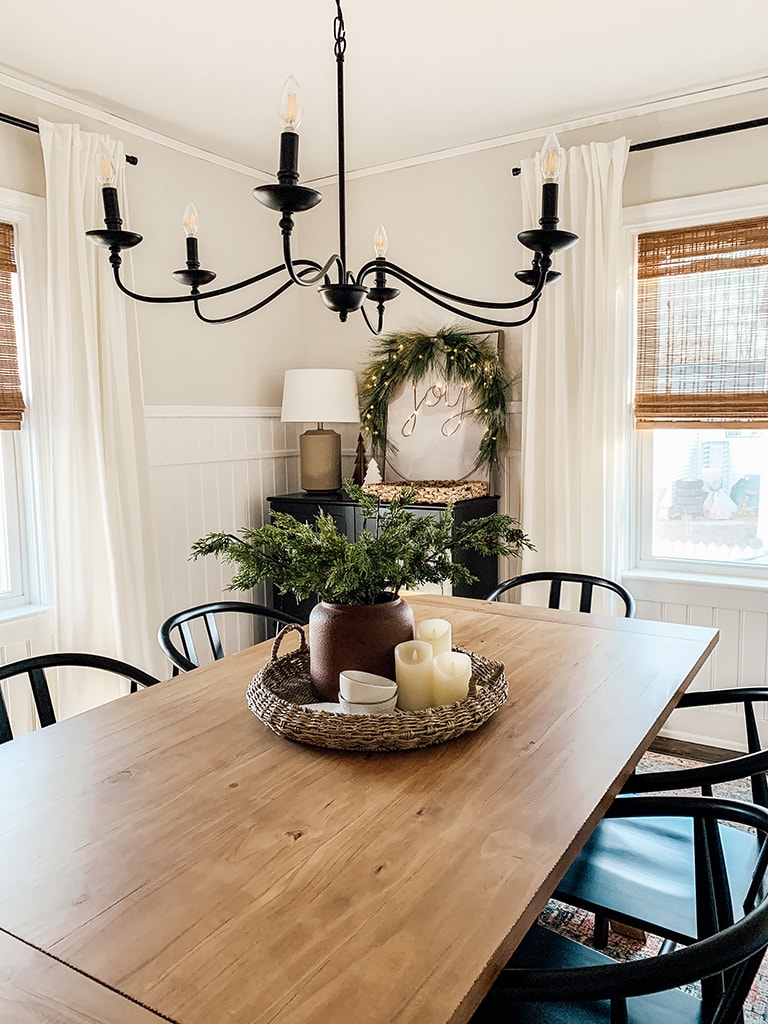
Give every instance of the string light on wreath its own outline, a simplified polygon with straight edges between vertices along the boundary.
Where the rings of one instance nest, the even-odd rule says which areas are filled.
[[[371,361],[364,368],[361,375],[361,418],[364,430],[370,437],[373,456],[380,462],[398,450],[388,423],[389,405],[403,386],[414,386],[428,378],[432,388],[440,388],[445,394],[450,385],[461,388],[467,403],[463,416],[470,415],[485,428],[473,469],[498,468],[508,444],[507,421],[507,399],[512,382],[495,349],[486,336],[455,327],[445,327],[432,334],[417,332],[400,332],[382,336],[375,342]]]

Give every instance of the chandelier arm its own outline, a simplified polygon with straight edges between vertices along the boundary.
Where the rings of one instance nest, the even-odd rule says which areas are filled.
[[[378,325],[375,329],[368,316],[364,306],[361,307],[361,312],[364,320],[368,328],[373,335],[378,336],[381,334],[383,327],[384,311],[382,303],[378,309]]]
[[[259,282],[285,269],[281,264],[257,275],[228,286],[201,293],[178,296],[146,296],[131,290],[120,280],[119,267],[113,267],[115,280],[120,290],[134,300],[152,303],[179,303],[190,302],[225,295]]]
[[[303,287],[314,285],[327,276],[328,272],[334,264],[341,268],[339,256],[334,254],[329,258],[325,265],[321,267],[316,261],[300,260],[293,261],[290,250],[290,233],[283,231],[283,245],[284,265],[293,283]],[[317,272],[313,276],[309,277],[302,274],[296,274],[294,267],[302,264],[313,267]]]
[[[202,322],[209,324],[221,324],[233,322],[243,318],[257,311],[265,306],[284,292],[294,284],[293,280],[288,280],[264,299],[252,306],[240,312],[227,316],[216,318],[211,318],[204,315],[200,310],[199,301],[203,296],[195,296],[194,308],[195,314]]]
[[[395,264],[385,260],[383,268],[385,272],[390,274],[425,297],[437,302],[436,295],[463,305],[473,306],[482,309],[511,309],[522,308],[539,299],[543,291],[551,261],[543,255],[537,270],[539,279],[530,294],[521,300],[505,302],[497,302],[478,300],[450,293],[434,286]],[[362,267],[357,276],[357,283],[362,284],[364,279],[377,270],[377,261],[371,261]]]
[[[449,304],[415,283],[413,279],[403,274],[393,265],[388,265],[388,272],[412,290],[421,295],[433,303],[460,317],[479,323],[497,327],[518,327],[527,323],[534,317],[540,298],[540,292],[535,298],[526,300],[531,307],[530,313],[519,320],[507,321],[479,316],[458,306]],[[470,304],[472,300],[462,300]]]
[[[201,293],[176,296],[146,296],[131,290],[121,281],[119,274],[119,266],[113,267],[114,277],[119,290],[132,299],[144,302],[161,304],[195,302],[232,293],[254,284],[258,283],[286,269],[285,265],[281,264],[257,275],[227,286]],[[293,267],[302,266],[307,269],[300,273],[306,273],[309,269],[317,270],[320,266],[313,261],[301,259],[294,262]],[[259,308],[264,303],[254,306],[254,310]]]

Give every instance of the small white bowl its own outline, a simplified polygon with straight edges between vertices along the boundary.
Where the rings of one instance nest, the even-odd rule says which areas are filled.
[[[365,671],[351,670],[345,670],[340,673],[339,686],[340,695],[348,701],[355,703],[376,703],[397,695],[397,685],[395,681],[385,677]]]
[[[352,702],[345,699],[340,693],[339,698],[339,703],[343,712],[347,714],[368,715],[380,715],[393,713],[396,709],[397,697],[396,693],[382,701],[363,703]]]

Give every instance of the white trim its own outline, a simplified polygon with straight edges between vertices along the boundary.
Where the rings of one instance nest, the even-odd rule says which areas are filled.
[[[754,79],[727,83],[690,93],[659,99],[643,104],[600,113],[470,144],[345,172],[347,181],[488,150],[505,147],[533,139],[543,139],[552,131],[560,133],[620,121],[631,118],[761,90],[768,87],[768,76],[760,76]],[[268,182],[274,181],[274,175],[257,168],[242,164],[167,136],[53,90],[12,75],[0,69],[0,84],[23,94],[60,107],[184,154]],[[337,174],[306,179],[303,184],[317,186],[337,183]]]
[[[21,299],[18,315],[21,322],[24,342],[18,349],[19,367],[28,408],[24,415],[24,426],[15,440],[22,506],[20,510],[25,560],[24,595],[27,603],[15,606],[22,614],[29,604],[43,604],[49,600],[51,568],[48,564],[47,551],[50,531],[45,462],[41,449],[45,428],[45,370],[42,357],[42,341],[47,323],[46,282],[46,204],[43,198],[0,187],[0,217],[14,225],[17,239],[16,251]]]
[[[347,180],[361,178],[493,149],[505,147],[531,140],[544,140],[550,132],[560,134],[575,130],[607,124],[668,110],[743,94],[768,88],[768,76],[762,76],[755,79],[718,86],[692,93],[687,93],[634,106],[587,116],[542,127],[527,130],[483,141],[360,169],[346,172]],[[336,183],[336,174],[308,180],[315,187]]]
[[[768,207],[768,183],[749,187],[650,203],[624,208],[624,227],[634,235],[646,229],[661,230],[677,227],[685,227],[702,223],[724,221],[742,216],[759,215]]]
[[[199,466],[209,464],[222,464],[222,459],[220,455],[205,456],[195,455],[180,457],[171,455],[167,456],[161,454],[150,458],[150,466],[154,468],[176,466]],[[289,449],[249,452],[242,455],[229,455],[226,460],[228,464],[235,464],[253,462],[268,462],[283,458],[299,458],[299,448]],[[347,451],[341,454],[352,454]]]
[[[144,409],[145,418],[278,418],[282,415],[280,407],[222,406],[146,405]]]
[[[632,593],[636,600],[652,601],[666,603],[673,602],[692,606],[699,605],[757,611],[766,613],[766,588],[765,577],[761,580],[754,577],[746,578],[735,573],[731,576],[722,576],[711,573],[668,570],[656,570],[634,569],[622,574],[622,582]]]
[[[266,182],[274,182],[274,175],[256,168],[242,164],[175,139],[65,95],[10,75],[0,70],[0,85],[36,99],[61,107],[81,116],[94,119],[120,131],[125,132],[175,151]]]

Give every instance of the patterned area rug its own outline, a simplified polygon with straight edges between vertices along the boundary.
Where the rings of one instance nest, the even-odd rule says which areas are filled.
[[[575,909],[553,900],[548,903],[540,918],[540,923],[571,938],[591,946],[594,922],[594,916],[586,911]],[[637,959],[656,955],[661,945],[661,939],[650,934],[644,943],[641,939],[619,933],[611,929],[606,953],[617,960]],[[757,977],[744,1007],[744,1024],[768,1024],[768,955]],[[637,771],[647,771],[689,767],[699,762],[649,752],[643,757]],[[740,781],[732,784],[715,787],[717,796],[750,800],[749,782]]]

